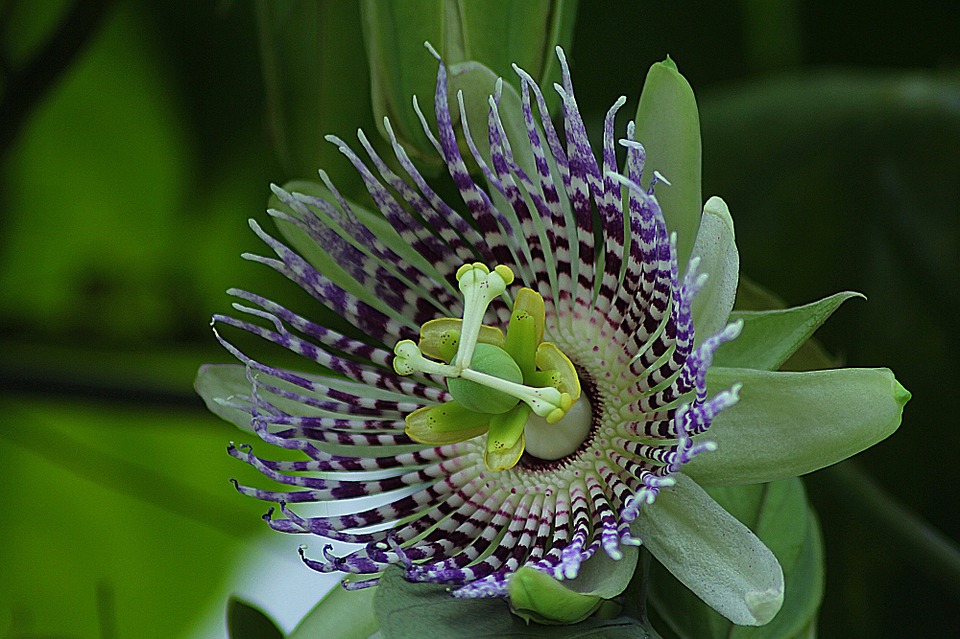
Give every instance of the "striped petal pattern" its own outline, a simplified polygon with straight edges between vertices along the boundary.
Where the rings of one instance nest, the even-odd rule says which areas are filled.
[[[460,597],[505,596],[510,575],[525,565],[560,579],[575,578],[582,563],[599,551],[619,559],[622,545],[637,545],[629,526],[690,459],[713,446],[691,438],[707,430],[716,414],[737,401],[738,387],[708,397],[705,376],[717,347],[739,334],[739,323],[695,341],[691,302],[704,282],[695,257],[689,265],[677,263],[676,237],[669,234],[652,185],[642,188],[645,153],[629,125],[618,140],[615,117],[624,100],[618,100],[605,117],[599,162],[588,140],[565,57],[560,49],[562,129],[551,123],[540,86],[519,68],[522,112],[510,115],[523,125],[535,173],[521,169],[507,136],[500,110],[500,86],[491,98],[487,131],[455,129],[444,66],[440,58],[434,104],[438,129],[424,128],[446,166],[460,202],[444,202],[420,174],[385,123],[396,162],[387,165],[360,132],[358,142],[369,162],[347,140],[329,138],[353,165],[395,236],[426,259],[414,263],[377,233],[325,177],[328,198],[274,190],[287,211],[270,210],[271,216],[305,234],[341,267],[349,282],[325,273],[251,221],[270,256],[243,256],[277,270],[354,328],[342,333],[311,321],[256,294],[233,289],[235,316],[217,315],[212,320],[218,340],[246,367],[247,390],[222,401],[249,417],[249,426],[270,448],[290,450],[293,461],[268,460],[248,447],[229,447],[229,454],[259,470],[277,488],[270,490],[236,484],[240,493],[277,504],[264,518],[276,530],[363,545],[347,556],[335,556],[329,545],[302,558],[315,571],[352,573],[351,589],[372,585],[387,565],[402,566],[408,579],[450,584]],[[546,308],[545,336],[573,361],[593,416],[588,436],[573,453],[552,461],[525,454],[515,467],[494,473],[485,467],[483,438],[435,447],[419,445],[404,434],[404,417],[417,409],[451,400],[443,381],[429,375],[397,376],[391,365],[393,348],[400,340],[417,339],[418,327],[429,320],[462,313],[455,274],[461,264],[478,259],[510,266],[521,284],[541,294]],[[303,358],[308,374],[271,366],[246,355],[226,334],[253,333]],[[497,299],[486,313],[491,322],[510,318],[510,299]],[[325,504],[308,517],[298,512],[299,503]],[[480,154],[474,137],[486,134],[490,156]],[[626,147],[626,164],[617,169],[617,146]],[[468,160],[479,167],[483,183],[468,170]],[[463,157],[458,136],[472,153]]]

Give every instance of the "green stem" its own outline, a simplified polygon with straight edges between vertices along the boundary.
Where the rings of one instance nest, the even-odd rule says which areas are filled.
[[[822,482],[837,498],[842,499],[844,504],[858,509],[875,523],[881,526],[889,536],[892,547],[897,548],[925,571],[956,592],[960,594],[960,546],[926,521],[922,517],[893,498],[856,464],[849,461],[819,472],[812,477],[814,483]]]

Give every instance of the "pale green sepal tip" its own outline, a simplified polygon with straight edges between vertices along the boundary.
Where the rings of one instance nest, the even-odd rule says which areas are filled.
[[[305,616],[291,633],[287,635],[287,639],[312,639],[318,637],[327,637],[339,639],[367,639],[379,630],[380,626],[374,614],[373,601],[378,588],[368,588],[351,591],[346,590],[338,585],[328,592]]]
[[[249,413],[229,405],[232,396],[249,394],[250,384],[246,377],[245,369],[241,366],[233,364],[206,364],[199,368],[194,384],[194,389],[203,400],[210,411],[222,419],[232,423],[242,430],[252,432]]]
[[[737,383],[743,384],[739,403],[723,411],[713,421],[708,438],[718,444],[717,452],[698,456],[684,467],[684,472],[705,485],[730,485],[767,482],[802,475],[839,462],[872,446],[892,434],[901,424],[903,408],[911,395],[896,379],[889,369],[859,369],[851,368],[803,372],[767,371],[725,368],[713,366],[707,375],[708,391],[715,392]]]
[[[522,567],[511,577],[508,588],[510,606],[513,612],[528,622],[532,621],[547,625],[561,625],[578,623],[588,617],[602,604],[603,598],[576,593],[568,589],[560,582],[548,575],[528,567]]]
[[[600,597],[604,599],[611,599],[620,595],[626,590],[637,569],[639,558],[639,539],[635,544],[627,544],[621,545],[622,558],[618,560],[613,559],[605,551],[599,551],[581,565],[578,574],[574,579],[563,581],[564,586],[571,590],[580,594]]]
[[[656,187],[656,196],[661,206],[668,231],[678,233],[678,263],[683,272],[691,255],[699,227],[703,201],[701,194],[701,142],[699,118],[695,96],[688,82],[678,71],[672,60],[653,64],[646,77],[635,119],[636,127],[635,139],[644,145],[646,153],[646,173],[644,185],[648,185],[650,176],[656,171],[663,175],[672,185],[662,184]]]
[[[691,311],[695,328],[695,345],[723,329],[728,322],[734,304],[739,278],[739,254],[736,244],[733,220],[726,204],[720,197],[712,196],[705,204],[692,255],[692,259],[699,259],[698,273],[707,276],[706,282],[691,303]]]
[[[661,64],[679,73],[678,67],[674,61],[669,54],[668,54]]]

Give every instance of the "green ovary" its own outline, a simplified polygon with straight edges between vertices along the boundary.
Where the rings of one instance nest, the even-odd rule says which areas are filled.
[[[500,414],[508,412],[519,403],[519,399],[502,392],[462,378],[450,378],[447,383],[448,389],[455,401],[467,409],[488,414]],[[523,383],[523,375],[520,368],[507,352],[493,345],[480,343],[476,346],[471,365],[474,370],[516,383]]]

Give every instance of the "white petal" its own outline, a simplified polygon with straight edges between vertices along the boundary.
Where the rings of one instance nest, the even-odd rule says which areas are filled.
[[[721,507],[692,480],[681,474],[676,474],[677,484],[671,488],[663,489],[653,504],[642,511],[630,529],[667,569],[706,603],[736,624],[758,626],[769,622],[779,610],[783,602],[784,582],[782,570],[777,559],[756,535]]]

